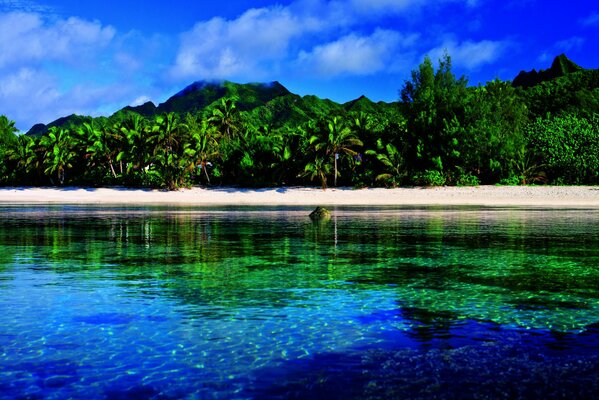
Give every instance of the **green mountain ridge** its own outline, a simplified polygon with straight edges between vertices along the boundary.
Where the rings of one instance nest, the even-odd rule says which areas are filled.
[[[267,126],[271,128],[279,128],[285,125],[300,125],[307,121],[332,112],[342,114],[349,112],[392,113],[396,112],[396,103],[373,102],[364,96],[343,104],[327,99],[322,99],[314,95],[300,96],[291,92],[279,82],[239,84],[227,81],[217,82],[198,81],[193,83],[157,106],[150,101],[138,106],[127,106],[108,117],[99,117],[94,119],[104,122],[114,122],[125,119],[128,115],[135,113],[147,118],[153,116],[171,112],[181,115],[188,113],[209,115],[214,107],[220,104],[222,99],[229,98],[234,100],[237,108],[246,118],[259,126]],[[60,118],[48,124],[37,124],[26,133],[30,136],[41,136],[52,127],[71,128],[92,120],[93,117],[74,115]]]
[[[33,126],[25,135],[39,137],[46,133],[50,128],[54,127],[63,128],[67,128],[71,127],[78,126],[93,119],[92,117],[73,114],[68,116],[62,117],[48,124],[44,124],[40,123]]]
[[[521,87],[526,88],[533,87],[543,82],[548,81],[574,73],[586,70],[581,67],[568,58],[564,53],[555,58],[550,68],[549,69],[537,71],[534,69],[530,71],[521,71],[515,78],[511,84],[515,87]]]

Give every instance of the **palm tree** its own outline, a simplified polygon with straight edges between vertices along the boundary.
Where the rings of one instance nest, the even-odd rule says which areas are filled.
[[[8,164],[8,149],[13,146],[17,138],[15,134],[17,131],[14,121],[10,121],[6,116],[2,115],[0,117],[0,182],[6,181],[8,180],[8,176],[11,172],[11,169]]]
[[[9,144],[14,142],[16,138],[16,134],[18,130],[15,125],[14,121],[10,120],[4,115],[0,115],[0,146]]]
[[[17,161],[17,168],[21,168],[26,174],[36,172],[36,178],[39,182],[43,175],[43,168],[45,156],[44,150],[40,144],[41,139],[24,135],[20,135],[18,138],[17,144],[10,149],[9,156],[13,161]]]
[[[7,156],[11,161],[15,162],[16,168],[21,170],[24,172],[28,172],[30,167],[30,163],[35,157],[34,147],[32,145],[35,140],[25,134],[18,136],[15,144],[7,149]]]
[[[363,143],[339,117],[334,117],[327,122],[317,124],[315,128],[314,134],[310,137],[309,142],[317,153],[321,153],[324,157],[330,161],[332,159],[334,167],[334,186],[337,186],[337,177],[340,176],[338,169],[338,160],[341,154],[346,154],[354,157],[358,153],[352,147],[364,145]]]
[[[126,161],[126,168],[128,175],[134,170],[140,171],[140,173],[145,174],[147,163],[150,158],[149,147],[147,142],[148,130],[149,129],[145,119],[137,114],[133,114],[121,124],[120,131],[126,142],[126,146],[121,150],[117,156],[118,162]]]
[[[317,155],[313,161],[309,162],[306,166],[304,171],[304,175],[309,176],[310,180],[314,180],[314,178],[318,178],[321,181],[322,189],[326,191],[327,185],[327,177],[330,173],[331,167],[330,163],[324,158]]]
[[[376,180],[381,181],[385,181],[392,186],[396,187],[400,185],[402,181],[407,175],[405,168],[405,159],[403,154],[392,144],[383,145],[381,138],[377,142],[378,152],[373,150],[368,150],[364,152],[368,155],[374,155],[382,163],[386,171],[376,176]]]
[[[215,137],[214,130],[210,128],[207,121],[203,120],[198,124],[194,117],[188,116],[187,121],[190,137],[188,142],[184,144],[184,154],[190,161],[188,168],[195,170],[198,166],[202,169],[206,178],[208,185],[211,184],[210,178],[207,167],[211,159],[213,159],[218,156],[218,144]]]
[[[93,122],[85,122],[79,129],[77,132],[82,139],[88,143],[86,150],[86,158],[88,158],[92,168],[95,167],[96,162],[103,164],[106,162],[114,179],[118,178],[114,167],[113,162],[116,156],[116,151],[111,148],[112,143],[110,130],[105,126],[98,128],[95,126]]]
[[[270,163],[269,169],[271,169],[272,181],[279,185],[285,185],[288,181],[287,177],[291,177],[293,172],[293,153],[291,149],[294,148],[292,141],[294,134],[292,130],[278,130],[276,131],[268,132],[268,147]]]
[[[121,153],[125,152],[128,146],[128,142],[127,137],[123,130],[123,123],[119,121],[110,126],[105,126],[108,133],[107,137],[110,141],[110,147],[112,151],[111,158],[117,162],[118,162],[119,170],[120,175],[123,176],[126,169],[124,165],[123,156],[118,157]]]
[[[231,139],[238,131],[238,111],[234,99],[230,98],[221,98],[221,104],[212,110],[212,114],[208,120],[221,136],[227,139]]]
[[[173,113],[167,113],[160,116],[157,116],[151,129],[150,134],[146,141],[149,144],[153,147],[154,166],[158,169],[164,184],[170,190],[174,190],[178,188],[184,177],[184,173],[187,169],[183,158],[183,141],[189,130],[185,124],[179,122],[177,115]]]
[[[34,140],[30,137],[25,135],[20,135],[15,138],[14,142],[7,144],[4,150],[0,145],[0,175],[1,173],[0,180],[9,181],[23,181],[25,180],[30,169],[28,162],[32,154],[34,155],[34,148],[28,144]]]
[[[44,164],[44,173],[50,176],[56,173],[60,185],[64,185],[66,178],[66,170],[72,167],[72,163],[77,155],[74,150],[75,144],[73,139],[68,130],[56,127],[52,127],[40,140],[40,146],[45,149]]]

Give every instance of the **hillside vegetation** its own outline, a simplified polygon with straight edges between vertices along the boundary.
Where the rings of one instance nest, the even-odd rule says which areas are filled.
[[[454,76],[449,56],[442,57],[436,69],[427,57],[400,89],[400,100],[395,103],[375,103],[364,97],[342,104],[312,96],[301,97],[290,92],[280,83],[248,84],[196,82],[158,106],[150,102],[136,107],[126,107],[109,117],[67,116],[47,125],[37,124],[25,135],[17,135],[14,123],[4,116],[0,117],[0,183],[6,185],[113,185],[176,188],[197,184],[255,186],[320,185],[324,188],[333,185],[367,186],[513,184],[599,184],[599,70],[585,70],[561,54],[547,71],[521,72],[511,83],[497,80],[476,87],[468,86],[467,78]]]

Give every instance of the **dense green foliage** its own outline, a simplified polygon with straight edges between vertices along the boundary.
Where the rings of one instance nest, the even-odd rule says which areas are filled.
[[[9,149],[16,147],[17,138],[15,135],[17,131],[16,127],[14,122],[9,120],[6,116],[2,115],[0,118],[0,176],[7,176],[9,172],[8,165],[3,161],[7,159]]]
[[[568,114],[562,116],[539,118],[529,125],[527,133],[533,153],[538,155],[538,161],[543,164],[543,170],[547,172],[548,177],[552,182],[568,184],[599,184],[599,114],[589,119]]]
[[[312,96],[301,97],[291,93],[276,81],[269,84],[195,83],[159,106],[149,103],[136,107],[127,107],[107,118],[73,116],[62,118],[48,125],[37,125],[26,135],[17,136],[14,122],[0,116],[0,183],[12,185],[113,185],[176,188],[197,184],[206,185],[275,186],[294,185],[349,186],[452,185],[551,183],[556,184],[599,184],[599,70],[584,70],[563,56],[558,57],[550,70],[519,74],[520,85],[495,80],[483,86],[469,87],[466,78],[453,75],[450,56],[444,55],[436,68],[429,58],[425,59],[400,91],[401,101],[397,103],[374,103],[363,97],[344,105]]]

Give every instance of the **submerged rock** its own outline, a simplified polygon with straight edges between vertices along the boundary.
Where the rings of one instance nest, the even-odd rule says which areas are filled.
[[[325,221],[330,219],[331,217],[331,212],[325,208],[318,206],[309,216],[312,221]]]

